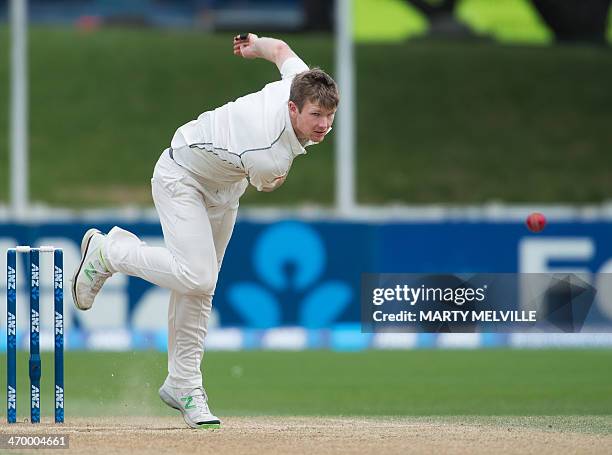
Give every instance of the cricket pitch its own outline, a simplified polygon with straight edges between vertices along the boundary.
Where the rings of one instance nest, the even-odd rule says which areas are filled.
[[[228,417],[223,420],[223,427],[218,430],[193,430],[187,428],[179,415],[175,417],[114,417],[69,419],[64,425],[54,425],[49,420],[35,427],[28,423],[2,424],[0,434],[69,435],[69,453],[106,454],[148,454],[155,453],[180,454],[209,453],[238,454],[255,452],[269,454],[306,453],[328,454],[335,453],[382,454],[428,453],[479,454],[500,453],[504,454],[523,453],[553,454],[562,453],[607,453],[612,445],[612,420],[609,416],[545,417],[384,417],[374,418],[352,417],[284,417],[276,416]],[[591,424],[594,420],[598,428],[593,430]],[[64,452],[52,449],[51,453]]]

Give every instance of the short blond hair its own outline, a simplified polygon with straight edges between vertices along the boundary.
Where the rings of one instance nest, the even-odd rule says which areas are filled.
[[[318,104],[322,107],[329,110],[333,110],[337,108],[339,101],[339,94],[336,82],[325,72],[319,68],[314,68],[307,71],[297,74],[294,78],[291,85],[289,100],[295,103],[300,112],[307,101]]]

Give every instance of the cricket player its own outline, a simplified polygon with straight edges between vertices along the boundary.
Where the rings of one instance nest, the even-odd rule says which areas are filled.
[[[179,128],[157,162],[151,180],[153,200],[161,222],[166,247],[149,246],[132,233],[115,226],[106,235],[93,228],[85,233],[81,246],[82,258],[73,276],[72,291],[75,305],[83,311],[91,308],[98,293],[106,280],[116,272],[138,277],[171,291],[168,314],[168,375],[158,394],[167,405],[180,411],[191,428],[219,428],[220,420],[210,411],[200,368],[218,274],[235,222],[240,197],[245,191],[249,183],[259,191],[272,191],[283,185],[295,157],[306,153],[306,147],[321,142],[330,131],[339,101],[338,89],[333,79],[319,68],[311,69],[281,40],[246,34],[234,37],[233,54],[248,59],[262,58],[276,64],[282,79],[268,84],[261,90],[204,113]]]

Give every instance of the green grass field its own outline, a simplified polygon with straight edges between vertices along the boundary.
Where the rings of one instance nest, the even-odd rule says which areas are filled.
[[[219,415],[408,416],[550,416],[609,416],[593,420],[593,425],[605,426],[612,433],[612,350],[489,350],[469,351],[419,350],[415,351],[369,351],[353,353],[341,353],[325,351],[287,352],[210,352],[205,357],[205,381],[213,408]],[[166,353],[148,352],[118,353],[68,352],[66,356],[66,418],[73,416],[122,415],[172,415],[173,411],[166,408],[157,397],[157,389],[166,375]],[[52,415],[52,356],[43,355],[42,415]],[[20,420],[29,417],[27,361],[25,356],[19,358],[19,385],[18,404]],[[0,385],[5,390],[5,374]],[[4,367],[6,360],[3,355],[0,359]]]
[[[431,42],[422,40],[388,44],[362,43],[357,45],[358,200],[362,203],[479,203],[491,201],[548,203],[552,202],[589,203],[611,199],[612,101],[612,60],[607,49],[573,46],[568,47],[504,46],[490,42],[474,43]],[[278,76],[275,67],[264,61],[244,61],[231,55],[229,35],[204,35],[194,31],[129,30],[113,29],[87,34],[72,29],[34,27],[30,34],[30,132],[32,200],[58,206],[83,207],[125,204],[150,205],[149,180],[158,154],[167,146],[176,128],[206,110],[258,88]],[[289,178],[281,191],[263,195],[250,188],[242,203],[249,205],[333,204],[333,132],[329,141],[296,160]],[[293,35],[285,37],[307,62],[333,71],[333,39],[325,35]],[[0,61],[0,137],[8,137],[8,59]],[[0,201],[8,201],[8,140],[0,142]],[[0,28],[0,54],[7,52],[8,33],[6,27]]]

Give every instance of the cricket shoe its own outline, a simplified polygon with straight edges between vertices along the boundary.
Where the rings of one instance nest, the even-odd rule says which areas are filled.
[[[217,429],[221,427],[221,423],[219,419],[212,414],[208,406],[206,393],[202,387],[190,388],[176,388],[170,387],[165,384],[159,389],[159,395],[162,401],[172,408],[179,410],[182,414],[185,421],[189,427],[203,429]]]
[[[84,236],[81,245],[81,260],[72,278],[72,293],[75,306],[81,310],[87,310],[91,308],[94,302],[96,296],[105,282],[112,274],[107,267],[103,254],[103,246],[107,237],[96,229],[89,229]]]

